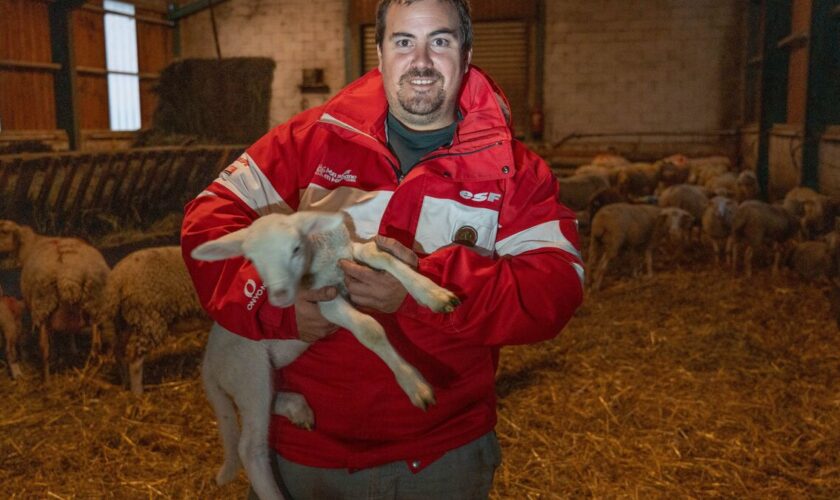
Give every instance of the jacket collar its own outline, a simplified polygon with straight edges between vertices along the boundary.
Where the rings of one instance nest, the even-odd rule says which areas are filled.
[[[484,73],[475,66],[470,66],[469,72],[465,75],[460,93],[459,106],[464,119],[459,124],[450,151],[455,154],[485,147],[496,142],[510,142],[512,134],[499,102],[507,103],[505,96],[496,84]],[[386,141],[385,134],[385,127],[388,105],[383,86],[382,75],[378,69],[374,69],[343,89],[325,105],[320,121],[334,124],[353,134],[358,134],[372,138],[382,144]]]

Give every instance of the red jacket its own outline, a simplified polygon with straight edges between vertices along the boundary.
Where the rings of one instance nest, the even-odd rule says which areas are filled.
[[[492,430],[496,421],[494,379],[500,346],[538,342],[556,337],[581,302],[583,273],[574,214],[558,202],[558,184],[542,159],[512,138],[496,96],[501,93],[483,73],[472,67],[464,79],[459,105],[462,116],[452,143],[429,154],[401,179],[396,158],[386,146],[385,120],[387,105],[380,73],[375,69],[343,90],[326,104],[304,112],[270,131],[229,167],[205,191],[187,205],[182,234],[184,256],[202,302],[212,318],[226,328],[252,339],[297,337],[293,308],[279,309],[267,304],[257,271],[241,259],[210,263],[193,261],[188,255],[195,246],[250,224],[257,216],[276,211],[316,210],[348,212],[359,239],[368,239],[379,233],[396,239],[420,255],[419,271],[457,294],[463,302],[453,314],[436,314],[418,305],[409,295],[396,313],[375,315],[402,356],[421,372],[434,389],[437,403],[424,412],[411,405],[385,364],[344,329],[316,343],[277,377],[277,388],[303,393],[315,414],[315,431],[300,430],[281,417],[272,418],[271,445],[289,460],[312,466],[357,469],[405,459],[419,470],[437,457]],[[472,242],[473,246],[452,243],[456,240]]]

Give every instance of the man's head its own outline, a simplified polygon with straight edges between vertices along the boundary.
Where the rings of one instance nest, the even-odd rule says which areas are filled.
[[[433,130],[447,126],[454,120],[460,86],[471,59],[472,31],[467,0],[381,0],[377,10],[376,40],[379,58],[379,68],[383,76],[384,87],[391,113],[407,126],[417,130]]]

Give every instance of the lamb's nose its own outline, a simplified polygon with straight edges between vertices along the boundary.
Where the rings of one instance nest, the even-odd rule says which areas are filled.
[[[272,304],[276,306],[287,306],[290,299],[290,293],[285,289],[276,289],[270,291],[269,299]]]

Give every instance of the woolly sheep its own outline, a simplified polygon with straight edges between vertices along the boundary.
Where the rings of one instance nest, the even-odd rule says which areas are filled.
[[[103,293],[109,268],[102,255],[97,249],[78,239],[49,237],[36,234],[30,227],[20,225],[8,220],[0,220],[0,251],[10,252],[17,260],[21,268],[20,286],[24,302],[30,313],[33,328],[39,330],[39,341],[43,362],[43,376],[46,381],[49,377],[50,332],[59,331],[76,334],[86,325],[90,325],[92,338],[91,355],[99,354],[100,338],[98,321]]]
[[[800,228],[798,219],[781,205],[773,205],[757,200],[748,200],[738,206],[733,217],[730,247],[732,254],[731,261],[734,271],[737,267],[739,246],[745,246],[744,261],[745,273],[748,278],[752,273],[752,260],[755,249],[759,248],[766,242],[772,243],[774,252],[773,275],[777,274],[782,252],[783,245],[799,233]]]
[[[798,243],[794,248],[789,260],[790,266],[801,278],[810,281],[821,279],[827,279],[836,275],[836,248],[832,248],[828,242],[823,240],[807,241]]]
[[[700,225],[706,208],[709,204],[709,199],[705,190],[701,187],[689,184],[679,184],[664,189],[657,200],[660,207],[671,207],[680,208],[691,214],[694,219],[696,225]]]
[[[614,203],[602,207],[592,220],[588,262],[588,268],[593,270],[592,288],[595,292],[599,289],[609,263],[624,250],[639,250],[644,253],[647,276],[653,276],[652,257],[653,249],[665,234],[680,235],[684,230],[686,223],[691,223],[691,215],[680,208],[665,208],[649,205],[622,203]]]
[[[835,202],[829,197],[821,194],[808,187],[797,187],[789,191],[786,195],[783,202],[785,209],[799,217],[804,236],[811,238],[830,229],[837,211]]]
[[[708,191],[717,196],[725,196],[731,198],[736,198],[739,189],[738,184],[738,178],[733,172],[725,172],[708,179],[704,185]]]
[[[744,170],[737,175],[737,187],[736,198],[739,203],[750,199],[757,199],[761,193],[756,174],[753,170]]]
[[[599,175],[587,174],[585,175],[574,175],[569,177],[559,178],[560,190],[560,201],[574,211],[581,211],[587,209],[590,198],[596,193],[601,190],[609,187],[609,182]]]
[[[617,186],[622,193],[632,197],[641,197],[653,194],[659,183],[660,175],[659,165],[647,163],[633,163],[619,171],[616,181]]]
[[[2,291],[0,288],[0,332],[3,336],[5,341],[5,355],[12,379],[20,378],[21,372],[18,362],[18,340],[22,331],[22,323],[23,303],[13,297],[2,295]]]
[[[392,274],[417,301],[438,312],[451,312],[459,303],[457,297],[389,254],[378,249],[375,243],[352,243],[341,215],[303,211],[289,215],[271,214],[257,219],[250,226],[199,246],[191,253],[198,260],[219,260],[243,255],[253,263],[266,286],[268,301],[278,307],[293,306],[303,275],[311,275],[311,288],[336,286],[340,293],[335,299],[319,303],[320,311],[330,322],[346,328],[363,344],[379,356],[388,366],[414,405],[424,409],[434,401],[432,388],[417,371],[393,349],[382,327],[375,319],[352,308],[343,282],[344,276],[337,262],[341,259],[354,259]],[[269,416],[272,410],[303,427],[311,427],[314,421],[312,411],[301,394],[280,393],[273,399],[272,369],[288,365],[304,351],[308,344],[299,340],[249,340],[214,324],[211,329],[202,369],[205,390],[217,416],[224,447],[224,462],[215,479],[221,485],[234,477],[241,460],[259,498],[283,498],[270,471],[267,452]],[[241,414],[242,434],[240,439],[232,397]]]
[[[184,322],[206,318],[183,260],[179,246],[169,246],[143,249],[130,253],[116,264],[107,279],[102,317],[103,332],[114,341],[114,353],[125,383],[130,382],[130,390],[139,396],[143,391],[143,364],[145,356],[162,343],[171,330]]]
[[[715,264],[720,264],[721,249],[723,250],[727,263],[730,263],[730,249],[728,243],[731,232],[732,222],[733,217],[738,205],[736,201],[726,197],[720,196],[716,196],[711,199],[702,216],[702,229],[703,233],[711,242],[713,249]]]

